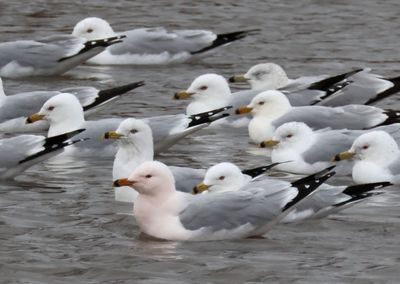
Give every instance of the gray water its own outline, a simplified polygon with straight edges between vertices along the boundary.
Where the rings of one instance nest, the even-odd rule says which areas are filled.
[[[112,160],[73,160],[61,164],[50,161],[33,167],[14,182],[0,185],[0,283],[264,283],[268,282],[293,283],[399,283],[400,194],[394,187],[385,194],[323,220],[294,225],[279,225],[263,240],[249,240],[194,243],[158,242],[141,237],[129,206],[115,202],[111,185]],[[398,18],[400,6],[398,1],[312,1],[308,0],[288,1],[165,1],[70,1],[1,1],[0,2],[0,41],[44,36],[49,33],[69,33],[76,22],[87,16],[99,16],[105,18],[119,31],[138,26],[165,26],[171,28],[203,28],[223,32],[252,28],[263,29],[260,34],[218,50],[202,61],[169,66],[115,66],[111,67],[81,66],[58,78],[26,80],[3,80],[8,94],[31,90],[52,90],[72,86],[89,85],[104,88],[145,79],[146,85],[114,104],[107,107],[91,119],[120,115],[141,117],[182,112],[187,102],[170,99],[174,92],[186,88],[195,77],[203,73],[214,72],[227,76],[245,71],[254,64],[265,61],[275,62],[283,66],[291,77],[319,74],[335,74],[357,67],[371,66],[376,73],[388,76],[400,75],[399,54],[400,24]],[[254,155],[245,131],[204,130],[182,141],[158,158],[168,164],[206,167],[220,161],[233,161],[245,168],[267,162],[264,157]],[[394,108],[400,106],[396,99],[380,104]]]

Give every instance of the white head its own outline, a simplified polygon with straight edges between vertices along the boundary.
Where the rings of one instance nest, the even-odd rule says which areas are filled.
[[[275,130],[272,140],[276,144],[276,148],[281,149],[296,149],[300,153],[301,153],[309,149],[312,145],[315,138],[315,134],[309,126],[302,122],[290,122],[282,125]]]
[[[357,160],[373,162],[381,165],[385,165],[390,164],[393,160],[398,158],[399,152],[399,148],[396,142],[391,135],[384,131],[373,131],[362,135],[355,139],[351,148],[348,152],[354,154],[354,158]]]
[[[225,98],[230,96],[231,94],[230,88],[228,83],[226,79],[222,76],[217,74],[209,73],[211,74],[205,74],[198,77],[194,80],[186,91],[188,93],[196,100],[211,99]]]
[[[285,95],[279,91],[275,90],[270,90],[262,92],[255,96],[247,107],[250,112],[255,116],[269,116],[272,114],[276,114],[281,115],[287,112],[291,108],[291,104]]]
[[[244,76],[244,77],[251,86],[252,90],[260,91],[271,90],[280,88],[288,84],[289,80],[286,73],[281,66],[274,63],[263,63],[252,66],[248,71]]]
[[[161,196],[175,192],[175,181],[173,175],[169,169],[166,165],[160,162],[156,161],[148,161],[143,163],[132,172],[128,179],[129,186],[131,186],[142,195],[151,196]]]
[[[84,114],[83,109],[78,99],[74,95],[67,93],[62,93],[55,96],[46,101],[39,112],[38,111],[38,116],[42,119],[49,121],[50,127],[48,133],[49,137],[61,134],[75,130],[81,128],[84,121]]]
[[[209,187],[207,188],[210,192],[225,191],[231,191],[240,189],[243,186],[252,178],[243,174],[239,168],[235,165],[231,163],[227,162],[223,162],[215,165],[209,168],[206,173],[203,182],[203,187]]]
[[[106,38],[111,37],[116,35],[111,27],[108,22],[100,18],[94,17],[88,17],[81,21],[76,24],[73,30],[72,35],[84,38],[88,40],[94,40]]]
[[[136,148],[140,151],[145,149],[153,151],[153,140],[152,131],[149,125],[143,121],[133,118],[128,118],[121,122],[118,128],[114,133],[118,134],[113,137],[112,136],[109,138],[118,138],[120,143],[120,147],[131,147]]]

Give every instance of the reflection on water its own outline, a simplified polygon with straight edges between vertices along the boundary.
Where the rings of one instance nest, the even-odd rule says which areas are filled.
[[[0,189],[0,277],[2,283],[259,283],[273,282],[318,283],[336,282],[379,283],[398,282],[399,208],[400,195],[397,189],[389,189],[387,193],[325,220],[291,225],[279,225],[269,234],[268,239],[197,243],[161,242],[142,238],[132,215],[132,205],[115,202],[111,181],[112,159],[67,159],[63,157],[50,160],[34,167],[13,182],[1,182]],[[75,23],[87,16],[100,16],[110,21],[116,30],[124,30],[134,26],[166,26],[172,28],[207,28],[224,32],[252,28],[263,29],[260,34],[216,51],[203,60],[168,66],[82,66],[61,77],[49,79],[4,80],[5,90],[8,94],[31,90],[54,90],[85,85],[104,88],[141,80],[146,80],[146,86],[139,88],[90,118],[94,119],[119,115],[141,117],[182,112],[188,102],[171,100],[172,95],[178,90],[186,89],[195,77],[204,73],[215,72],[227,77],[245,71],[254,64],[264,61],[273,61],[285,67],[292,78],[301,75],[334,74],[356,67],[372,67],[379,75],[394,76],[400,74],[398,49],[399,30],[397,2],[392,0],[383,2],[354,0],[350,1],[315,1],[311,0],[289,1],[189,1],[85,1],[84,5],[79,1],[0,1],[0,14],[2,21],[0,32],[2,41],[42,36],[55,32],[70,32]],[[221,161],[233,161],[246,168],[266,163],[264,151],[248,143],[247,131],[234,131],[222,129],[205,129],[179,143],[157,158],[169,164],[205,167]],[[393,99],[379,104],[393,108],[400,107]],[[341,178],[334,182],[348,183],[350,178]]]

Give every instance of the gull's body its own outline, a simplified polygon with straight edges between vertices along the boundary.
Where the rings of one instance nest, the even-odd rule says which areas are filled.
[[[100,53],[110,46],[116,43],[120,43],[122,37],[109,37],[88,41],[82,38],[69,35],[60,35],[56,36],[51,36],[37,40],[23,40],[0,43],[0,77],[12,78],[38,76],[51,76],[60,75]]]
[[[234,191],[209,194],[193,195],[177,191],[174,186],[174,178],[168,167],[158,161],[142,163],[128,178],[118,180],[122,184],[133,187],[139,193],[134,206],[134,216],[139,226],[144,233],[157,238],[178,241],[198,241],[236,239],[261,236],[270,230],[273,225],[290,212],[294,205],[298,204],[308,196],[324,181],[333,173],[326,173],[320,177],[318,183],[314,177],[300,186],[291,185],[286,187],[271,188],[270,193],[260,188],[254,188],[243,191]]]
[[[368,197],[374,195],[366,192],[389,185],[385,183],[377,184],[365,184],[357,186],[333,186],[326,184],[322,184],[316,192],[294,208],[281,222],[295,222],[315,218],[321,218],[333,213],[340,211]],[[195,187],[200,191],[206,190],[211,194],[232,191],[244,191],[254,187],[263,188],[267,191],[271,188],[275,188],[279,187],[284,188],[291,184],[289,182],[275,179],[271,179],[267,177],[261,178],[255,180],[243,174],[238,167],[230,163],[221,163],[208,169],[202,182]]]
[[[392,124],[400,121],[400,112],[392,110],[386,110],[371,106],[359,105],[348,105],[340,107],[311,106],[293,107],[285,95],[280,92],[275,90],[263,92],[254,97],[250,104],[237,109],[237,113],[246,113],[251,112],[253,117],[248,126],[249,134],[250,138],[256,143],[260,143],[265,140],[271,139],[276,128],[285,123],[294,121],[303,122],[314,129],[321,129],[329,127],[333,129],[346,129],[357,130],[368,129],[383,125]]]
[[[77,156],[88,155],[103,156],[110,157],[114,156],[117,150],[116,142],[104,139],[104,133],[117,128],[124,118],[112,118],[89,121],[85,121],[82,107],[76,97],[67,93],[63,93],[49,99],[42,107],[39,112],[30,116],[28,120],[32,123],[43,119],[48,121],[50,125],[48,132],[49,137],[82,128],[86,130],[77,136],[79,138],[91,138],[71,148],[65,154]],[[170,147],[182,138],[208,125],[213,119],[217,119],[223,116],[213,116],[224,109],[216,111],[204,114],[200,114],[193,117],[189,117],[185,115],[168,115],[156,117],[152,117],[144,119],[149,124],[153,131],[155,144],[155,151],[160,152],[165,150]]]
[[[102,19],[94,17],[89,17],[76,24],[73,30],[73,35],[91,40],[101,38],[106,35],[111,36],[117,36],[122,34],[126,37],[122,45],[117,48],[111,47],[100,54],[90,59],[89,62],[93,64],[108,65],[124,65],[128,64],[145,65],[149,65],[175,63],[183,62],[195,55],[200,54],[220,46],[242,38],[255,31],[242,31],[218,35],[210,31],[200,30],[180,30],[168,31],[162,27],[150,28],[139,28],[126,31],[119,33],[114,32],[109,23]]]
[[[396,93],[400,90],[400,78],[383,78],[382,76],[371,73],[369,68],[359,69],[330,77],[324,76],[306,77],[302,77],[295,79],[289,79],[282,67],[274,63],[261,63],[251,67],[246,74],[234,76],[230,78],[230,82],[240,81],[244,81],[250,84],[252,90],[259,92],[270,90],[278,90],[282,92],[286,95],[293,106],[319,105],[330,106],[342,106],[350,104],[372,104],[389,96]]]
[[[138,82],[109,89],[99,90],[93,87],[75,87],[63,89],[59,91],[37,91],[27,92],[6,96],[3,89],[2,82],[0,78],[0,131],[9,133],[18,132],[35,132],[47,130],[49,126],[47,122],[43,121],[33,124],[25,124],[26,120],[29,115],[39,110],[48,99],[62,93],[70,93],[76,96],[85,112],[85,116],[98,110],[107,103],[116,100],[123,94],[133,89],[143,85],[143,82]]]

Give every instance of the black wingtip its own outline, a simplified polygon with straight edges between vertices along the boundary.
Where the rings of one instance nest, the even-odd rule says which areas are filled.
[[[86,129],[81,129],[51,137],[45,139],[45,143],[43,145],[43,150],[36,153],[18,162],[21,164],[27,162],[55,151],[60,150],[65,147],[79,142],[87,140],[88,138],[79,139],[67,141],[68,140],[78,134],[84,131]]]
[[[365,103],[366,105],[370,105],[382,100],[390,96],[399,92],[400,92],[400,77],[397,77],[388,79],[385,80],[389,81],[393,83],[393,86],[382,92],[378,94],[373,98],[372,98]]]
[[[122,95],[132,90],[145,85],[145,81],[139,81],[137,82],[136,82],[120,86],[108,89],[102,90],[98,92],[98,96],[95,101],[91,104],[83,107],[84,111],[86,111],[92,108],[102,104],[114,98]]]
[[[319,187],[320,185],[333,176],[337,172],[331,171],[335,166],[331,166],[319,172],[309,176],[303,178],[296,181],[292,183],[292,186],[297,188],[298,190],[296,197],[286,204],[282,210],[285,211],[306,197]]]
[[[98,47],[102,47],[105,48],[114,44],[121,43],[122,39],[126,37],[125,35],[119,35],[121,36],[117,36],[101,39],[95,40],[91,40],[84,43],[84,47],[77,53],[73,55],[64,57],[58,60],[58,62],[61,62],[72,58],[84,53],[88,52],[88,51]]]
[[[239,31],[228,33],[222,34],[218,34],[216,39],[213,41],[211,45],[196,51],[190,53],[193,54],[191,55],[202,53],[210,50],[215,48],[232,42],[243,38],[249,35],[252,35],[257,33],[262,30],[258,29],[251,29],[247,30]]]
[[[359,68],[348,72],[327,78],[314,83],[309,86],[308,89],[313,90],[317,90],[324,91],[325,95],[321,96],[319,99],[312,102],[311,105],[313,105],[327,98],[337,92],[341,90],[354,81],[349,80],[345,80],[348,78],[364,70],[363,68]]]
[[[227,113],[219,114],[232,108],[232,106],[228,106],[221,108],[205,112],[192,115],[189,117],[191,120],[187,128],[206,123],[210,123],[222,118],[229,116],[229,114]]]
[[[343,193],[348,195],[353,196],[359,195],[365,193],[369,191],[380,189],[385,187],[393,185],[391,182],[377,182],[375,183],[371,183],[352,185],[347,187],[343,192]]]
[[[251,176],[253,178],[254,178],[270,170],[276,166],[283,163],[279,162],[276,162],[278,163],[272,163],[272,164],[259,167],[248,169],[242,171],[243,174]]]
[[[383,114],[387,115],[387,116],[386,120],[381,123],[377,125],[375,125],[369,128],[365,128],[367,129],[374,128],[379,126],[388,125],[400,122],[400,110],[386,109],[385,109],[383,113]]]

